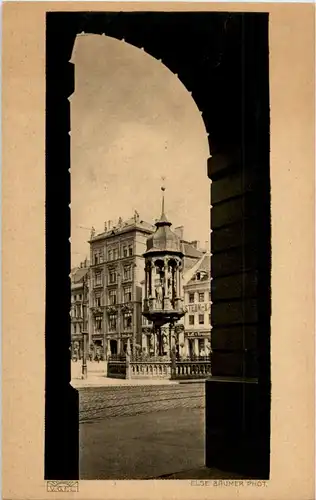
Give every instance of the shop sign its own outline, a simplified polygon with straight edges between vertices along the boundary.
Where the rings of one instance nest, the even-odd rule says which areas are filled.
[[[198,331],[194,332],[186,332],[186,336],[189,338],[206,338],[210,337],[210,332],[203,332]]]
[[[208,303],[187,304],[187,309],[189,313],[198,312],[205,312],[210,310],[210,303],[206,302]]]

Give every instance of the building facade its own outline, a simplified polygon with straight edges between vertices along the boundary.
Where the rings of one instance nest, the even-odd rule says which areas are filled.
[[[118,223],[113,227],[111,220],[105,225],[104,232],[97,235],[92,231],[90,242],[90,256],[91,260],[89,302],[89,343],[94,345],[99,344],[102,348],[105,356],[123,354],[126,350],[127,342],[129,338],[132,351],[134,354],[141,344],[142,306],[142,297],[141,282],[144,276],[144,261],[143,254],[146,248],[146,241],[149,235],[153,233],[154,227],[141,219],[136,211],[134,217],[126,221],[119,218]]]
[[[71,350],[73,359],[81,359],[82,355],[83,330],[88,331],[88,355],[90,359],[102,359],[110,355],[119,355],[125,353],[128,337],[133,354],[138,350],[154,356],[155,347],[152,322],[142,316],[142,302],[145,296],[145,260],[143,256],[146,250],[146,241],[155,231],[155,226],[141,220],[136,211],[133,218],[126,221],[119,220],[115,226],[109,220],[105,225],[104,232],[97,234],[92,229],[90,241],[90,261],[83,262],[79,267],[72,270],[71,277]],[[203,325],[199,323],[198,312],[202,308],[209,309],[211,303],[206,300],[210,287],[210,280],[196,280],[205,265],[205,250],[201,249],[197,241],[190,242],[184,239],[183,234],[184,229],[181,225],[174,230],[180,239],[184,256],[181,280],[181,293],[187,313],[175,326],[174,331],[178,353],[182,356],[189,356],[202,350],[203,342],[207,345],[207,340],[210,336],[210,326],[208,317],[205,311],[205,321]],[[169,325],[162,325],[162,336],[169,339]],[[205,294],[205,301],[200,303],[198,299],[201,298],[202,288]],[[190,324],[189,316],[195,315],[194,324]],[[193,288],[196,292],[193,304],[192,299]],[[198,309],[192,313],[192,305]]]
[[[89,262],[87,261],[82,262],[79,267],[72,269],[71,274],[71,309],[70,313],[71,321],[71,355],[72,359],[81,359],[83,348],[83,331],[88,331],[88,317],[89,295],[88,289],[89,279]]]
[[[211,291],[210,286],[211,282],[210,277],[210,254],[206,253],[201,260],[193,275],[184,286],[184,301],[187,313],[184,318],[184,346],[183,344],[184,355],[189,357],[200,356],[205,356],[210,353],[211,345]]]

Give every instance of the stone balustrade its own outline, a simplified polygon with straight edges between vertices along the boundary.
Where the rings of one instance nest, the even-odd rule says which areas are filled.
[[[211,363],[209,360],[201,361],[190,361],[177,361],[175,369],[175,379],[192,379],[205,378],[211,375]]]
[[[124,360],[119,360],[109,359],[107,364],[108,368],[107,371],[108,377],[119,378],[124,378],[139,379],[143,378],[162,379],[204,379],[211,375],[211,363],[208,357],[187,360],[171,359],[164,357],[149,358],[145,359],[137,358],[130,358],[128,357]]]
[[[130,374],[131,378],[160,378],[171,379],[171,361],[132,361],[130,364]]]

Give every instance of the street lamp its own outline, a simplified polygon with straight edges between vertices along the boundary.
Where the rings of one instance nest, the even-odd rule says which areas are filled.
[[[86,324],[85,317],[85,289],[86,285],[85,280],[85,275],[83,278],[83,284],[82,305],[82,316],[83,320],[82,337],[83,347],[82,368],[82,379],[86,379],[88,375],[87,372],[87,339],[88,333],[85,329],[85,322]]]

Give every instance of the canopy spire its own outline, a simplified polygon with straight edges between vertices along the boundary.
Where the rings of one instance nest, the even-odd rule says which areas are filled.
[[[162,176],[162,183],[161,187],[162,195],[162,204],[161,219],[166,218],[165,216],[164,209],[164,193],[166,188],[165,187],[165,182],[164,184],[165,178],[166,177]]]
[[[165,178],[163,175],[161,179],[162,181],[161,189],[162,193],[162,203],[161,214],[160,218],[157,222],[156,225],[171,225],[171,224],[168,220],[165,214],[165,200],[164,195],[165,189],[166,191],[164,180],[165,182]]]

